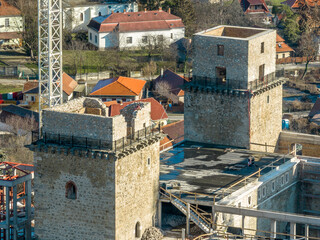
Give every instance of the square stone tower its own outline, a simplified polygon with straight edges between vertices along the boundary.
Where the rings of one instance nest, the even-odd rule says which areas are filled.
[[[59,106],[43,111],[43,125],[42,138],[34,143],[31,147],[34,151],[36,172],[34,181],[35,197],[35,233],[41,240],[58,239],[65,240],[69,239],[86,240],[90,239],[101,240],[117,239],[118,240],[139,239],[146,228],[154,225],[159,187],[159,146],[160,134],[151,131],[150,103],[133,103],[124,108],[118,116],[108,117],[108,109],[99,99],[80,98]]]
[[[261,150],[274,151],[274,147],[277,143],[281,129],[282,111],[282,80],[276,76],[276,31],[264,29],[229,26],[220,26],[195,34],[193,39],[194,49],[193,80],[185,86],[185,139],[192,141],[219,145],[240,147],[255,150]]]

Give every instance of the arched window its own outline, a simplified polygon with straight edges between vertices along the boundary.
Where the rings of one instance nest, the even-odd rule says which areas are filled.
[[[137,222],[135,228],[135,236],[136,238],[140,238],[141,236],[141,226],[140,222]]]
[[[66,185],[66,198],[71,199],[76,199],[77,197],[77,189],[75,183],[71,181],[69,181]]]
[[[83,13],[80,13],[80,21],[83,21]]]

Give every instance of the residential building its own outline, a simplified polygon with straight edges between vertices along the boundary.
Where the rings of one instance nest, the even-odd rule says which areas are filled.
[[[35,212],[35,234],[40,239],[51,239],[62,240],[69,239],[86,240],[90,239],[101,240],[116,240],[141,239],[142,235],[147,228],[154,226],[159,194],[159,143],[162,135],[157,132],[151,132],[150,103],[132,103],[121,110],[121,114],[113,117],[107,117],[106,107],[100,99],[90,98],[77,98],[59,106],[43,110],[42,118],[43,124],[43,137],[29,147],[34,151],[36,171],[34,182],[35,196],[34,200]]]
[[[80,32],[82,31],[87,32],[88,30],[87,26],[92,18],[100,16],[105,16],[111,14],[111,12],[124,12],[122,11],[131,12],[138,12],[138,4],[133,1],[123,1],[121,2],[106,2],[100,3],[94,2],[76,3],[71,6],[64,8],[64,26],[73,32]]]
[[[165,97],[170,101],[174,103],[184,102],[184,91],[182,90],[182,86],[187,82],[189,82],[189,79],[177,74],[169,69],[167,69],[157,77],[154,81],[155,91],[157,91],[158,90],[160,95],[167,95],[163,97]]]
[[[240,147],[255,150],[265,150],[264,144],[274,147],[268,147],[268,151],[274,151],[281,131],[282,117],[282,86],[283,80],[276,77],[276,31],[268,29],[227,26],[220,26],[195,34],[193,39],[194,49],[193,76],[192,81],[185,85],[185,100],[184,109],[185,131],[185,140],[228,146]]]
[[[4,123],[8,123],[8,120],[13,117],[18,120],[19,119],[24,120],[33,118],[35,126],[33,127],[37,128],[38,127],[39,117],[39,113],[19,106],[17,105],[10,105],[3,107],[1,110],[0,117],[0,121]]]
[[[89,95],[92,97],[100,98],[104,102],[114,101],[123,102],[127,102],[142,99],[144,91],[144,87],[147,81],[132,78],[124,77],[120,76],[120,77],[111,78],[111,79],[100,80],[95,86],[92,91]]]
[[[265,0],[239,0],[241,6],[245,14],[249,14],[251,18],[258,18],[262,20],[264,22],[262,23],[270,24],[272,20],[272,16],[265,2]]]
[[[23,93],[23,102],[21,103],[28,105],[37,105],[39,101],[38,95],[39,95],[39,85],[38,81],[28,81],[24,84]],[[78,85],[78,83],[66,73],[63,73],[62,77],[63,79],[63,102],[67,102],[73,98],[73,93],[76,88]]]
[[[151,105],[151,119],[155,128],[159,126],[164,126],[167,124],[168,116],[164,108],[158,101],[153,98],[145,98],[147,99],[143,99],[134,101],[126,102],[122,102],[118,103],[117,101],[105,102],[106,105],[109,109],[109,115],[110,117],[120,115],[121,110],[127,106],[135,102],[149,102]]]
[[[319,0],[291,0],[287,0],[283,2],[281,2],[281,4],[288,5],[292,10],[296,12],[297,11],[302,7],[306,5],[308,5],[310,7],[319,6],[320,2]]]
[[[184,141],[184,120],[179,120],[181,121],[174,122],[164,126],[161,128],[162,132],[166,135],[160,142],[160,151],[162,151],[167,150],[180,143]]]
[[[0,0],[0,47],[20,47],[22,43],[22,38],[21,34],[24,28],[24,24],[22,15],[20,10],[14,6],[10,4],[4,0]]]
[[[129,49],[139,49],[145,47],[158,45],[159,46],[167,46],[184,37],[185,29],[182,19],[170,13],[160,10],[156,11],[147,11],[114,13],[104,16],[100,16],[92,19],[88,26],[88,36],[89,42],[100,49],[110,48]]]
[[[286,44],[284,39],[277,34],[276,37],[276,59],[286,58],[291,56],[294,51],[291,47]]]

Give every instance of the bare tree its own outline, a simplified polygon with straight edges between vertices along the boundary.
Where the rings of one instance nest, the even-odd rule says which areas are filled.
[[[170,85],[167,82],[163,81],[158,81],[155,86],[155,90],[159,95],[167,98],[168,100],[173,102],[174,103],[178,103],[179,101],[178,97],[174,94],[173,94],[171,90],[172,90]]]
[[[142,70],[144,77],[146,77],[149,81],[153,79],[152,78],[156,72],[157,70],[157,66],[155,62],[151,61],[151,62],[146,64],[142,69]]]

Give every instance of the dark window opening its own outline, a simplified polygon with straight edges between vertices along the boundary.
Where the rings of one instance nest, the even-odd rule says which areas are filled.
[[[226,82],[226,68],[224,67],[216,67],[216,71],[217,83],[220,84],[224,84],[222,85],[226,84],[227,80]]]
[[[99,16],[101,16],[101,12],[99,12]]]
[[[267,102],[268,104],[270,100],[270,96],[267,96]]]
[[[95,43],[97,43],[97,36],[95,36]]]
[[[264,42],[262,42],[261,45],[261,53],[264,53]]]
[[[83,13],[80,13],[80,21],[83,21]]]
[[[217,51],[218,56],[224,56],[224,45],[218,45],[217,49],[218,53]]]
[[[266,64],[263,64],[259,66],[259,80],[261,81],[265,80],[264,79],[265,65]]]
[[[140,222],[137,222],[135,228],[135,236],[136,238],[140,238],[141,236],[141,226]]]
[[[127,44],[131,44],[132,42],[132,37],[127,37],[126,42]]]
[[[77,198],[77,189],[75,184],[73,183],[75,182],[69,181],[66,185],[66,198],[71,199],[73,200]]]

